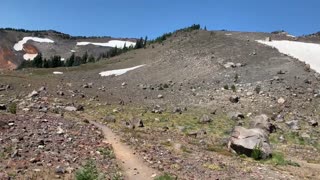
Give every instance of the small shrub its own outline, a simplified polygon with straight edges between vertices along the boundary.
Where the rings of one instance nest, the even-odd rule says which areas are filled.
[[[118,172],[112,176],[112,180],[122,180],[123,178],[123,176],[121,172]]]
[[[17,110],[17,104],[15,103],[11,103],[9,106],[9,112],[13,114],[16,114]]]
[[[234,78],[234,82],[237,82],[239,78],[238,74],[235,74]]]
[[[227,90],[229,89],[229,87],[226,83],[226,85],[224,85],[224,89]]]
[[[75,175],[76,179],[77,180],[94,180],[101,179],[101,177],[96,166],[94,161],[93,160],[89,160],[82,168],[77,171]]]
[[[262,157],[262,153],[261,149],[259,145],[256,145],[253,150],[251,154],[251,157],[256,160],[260,160]]]
[[[171,175],[167,173],[164,174],[160,176],[155,178],[154,180],[175,180],[178,178],[171,176],[173,175]]]
[[[106,148],[99,148],[98,151],[99,152],[105,157],[107,157],[111,159],[115,158],[115,155],[113,150]]]
[[[232,85],[231,88],[233,92],[236,92],[236,88],[235,85]]]
[[[255,88],[255,92],[258,94],[259,94],[261,90],[261,86],[259,85],[258,84]]]

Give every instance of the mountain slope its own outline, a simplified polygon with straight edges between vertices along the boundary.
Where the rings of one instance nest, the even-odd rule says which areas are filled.
[[[14,69],[18,67],[24,60],[32,60],[37,54],[41,53],[44,58],[49,58],[52,56],[61,56],[61,59],[64,60],[70,57],[72,53],[74,53],[79,56],[81,56],[86,52],[91,55],[97,58],[103,53],[105,53],[112,48],[116,46],[119,48],[123,47],[124,43],[128,47],[135,44],[136,39],[131,39],[104,37],[73,37],[69,35],[54,31],[32,31],[5,29],[0,29],[0,69]],[[88,42],[84,44],[83,42]],[[105,44],[109,42],[112,43]]]

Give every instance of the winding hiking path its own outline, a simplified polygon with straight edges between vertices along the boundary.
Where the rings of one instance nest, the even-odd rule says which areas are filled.
[[[132,180],[151,180],[158,175],[159,175],[159,172],[147,166],[143,159],[134,153],[129,146],[122,143],[121,142],[119,137],[113,133],[111,129],[104,125],[93,121],[91,121],[92,124],[101,129],[105,137],[105,141],[111,144],[114,150],[116,157],[119,161],[120,162],[125,175],[125,179]]]

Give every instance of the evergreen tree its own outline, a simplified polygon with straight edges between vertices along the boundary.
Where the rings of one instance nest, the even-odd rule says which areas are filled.
[[[147,44],[148,37],[146,36],[144,40],[143,47],[145,48]]]
[[[88,59],[88,55],[87,50],[83,56],[82,56],[81,60],[81,64],[85,64],[86,63]]]
[[[52,66],[53,68],[57,67],[61,67],[63,64],[62,60],[61,62],[61,57],[59,56],[53,56],[51,59]]]
[[[94,63],[95,61],[95,59],[93,55],[90,55],[88,59],[89,64],[90,63]]]
[[[78,56],[75,56],[74,61],[72,65],[73,66],[79,66],[81,64],[82,58]]]
[[[135,47],[135,49],[139,49],[143,47],[143,45],[144,41],[142,37],[138,40],[137,41]]]
[[[128,47],[126,45],[126,43],[125,43],[122,49],[124,51],[122,52],[127,52],[128,51]]]
[[[42,55],[40,52],[33,60],[32,63],[32,67],[41,68],[42,68],[43,64]]]
[[[43,62],[43,68],[49,68],[50,66],[49,61],[46,59],[44,59]]]
[[[72,55],[66,60],[65,65],[68,67],[73,66],[75,59],[75,55],[73,52]]]

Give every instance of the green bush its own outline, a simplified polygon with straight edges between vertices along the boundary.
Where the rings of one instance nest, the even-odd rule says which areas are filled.
[[[236,88],[235,85],[232,85],[231,88],[233,92],[236,92]]]
[[[75,175],[76,179],[77,180],[96,180],[101,179],[101,175],[99,173],[94,161],[93,160],[89,160],[82,168],[77,171]]]
[[[171,176],[173,175],[171,175],[167,173],[164,174],[160,176],[155,178],[154,180],[175,180],[178,178]]]
[[[227,90],[229,89],[229,87],[226,83],[226,85],[224,85],[224,89]]]
[[[239,78],[238,74],[235,74],[234,78],[234,82],[237,82]]]
[[[251,157],[256,160],[260,160],[262,157],[262,153],[261,149],[259,145],[256,145],[253,150],[251,154]]]
[[[113,150],[105,148],[99,148],[98,150],[101,154],[102,155],[105,157],[107,157],[111,159],[115,158],[115,154],[114,154]]]
[[[16,114],[17,110],[17,104],[15,103],[11,103],[9,106],[9,112],[13,114]]]

